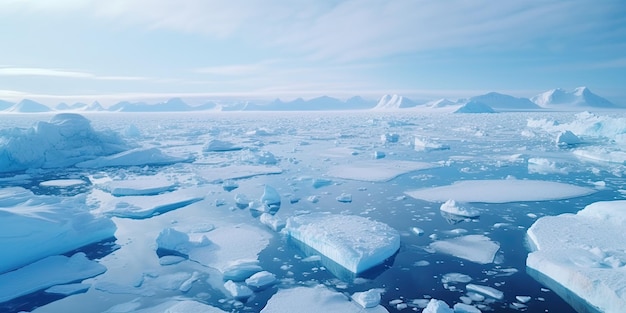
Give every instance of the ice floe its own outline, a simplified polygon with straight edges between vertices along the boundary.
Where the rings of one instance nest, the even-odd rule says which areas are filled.
[[[113,237],[117,227],[110,219],[102,217],[96,217],[88,211],[84,196],[62,197],[39,195],[35,195],[30,191],[20,187],[0,188],[0,219],[2,223],[0,230],[0,251],[6,251],[0,259],[0,273],[17,268],[48,256],[65,253],[81,247],[108,239]]]
[[[335,166],[329,169],[328,174],[329,176],[338,178],[362,181],[383,182],[388,181],[398,176],[409,172],[433,168],[439,165],[424,162],[406,161],[376,160],[364,161],[356,162],[339,166]]]
[[[131,179],[117,180],[107,182],[99,184],[96,184],[96,188],[103,190],[117,197],[126,196],[133,196],[144,195],[142,196],[154,195],[165,192],[172,191],[177,187],[177,183],[172,181],[165,177],[159,176],[147,176],[143,177],[139,177]]]
[[[284,171],[280,168],[275,166],[257,165],[228,165],[230,166],[206,168],[199,168],[193,171],[196,174],[210,181],[220,181],[238,179],[253,177],[260,175],[280,174]]]
[[[293,238],[305,244],[354,273],[359,273],[382,263],[399,249],[400,243],[400,236],[398,232],[384,223],[373,221],[359,216],[313,213],[292,217],[287,220],[286,232]]]
[[[115,216],[124,218],[143,219],[147,218],[181,208],[199,201],[203,200],[205,196],[205,192],[200,188],[187,188],[151,196],[134,196],[118,197],[104,201],[95,211],[109,216]]]
[[[371,308],[375,307],[379,305],[381,300],[381,294],[385,291],[381,289],[372,289],[362,292],[355,292],[351,297],[352,300],[357,303],[364,308]]]
[[[140,313],[196,313],[200,312],[205,313],[223,313],[227,312],[218,308],[206,304],[191,300],[170,300],[166,302],[149,308],[146,308],[137,310],[133,309],[130,311],[123,311],[123,313],[131,312]],[[117,313],[118,311],[114,312]]]
[[[441,212],[443,212],[454,215],[467,218],[476,218],[480,216],[480,212],[477,209],[469,207],[466,205],[462,205],[458,203],[454,200],[448,200],[443,203],[440,207]]]
[[[487,237],[483,235],[468,235],[460,237],[444,240],[436,241],[430,244],[428,248],[434,252],[447,254],[481,264],[487,264],[493,262],[496,254],[500,247],[498,243],[492,241]]]
[[[528,238],[534,250],[528,256],[526,264],[532,270],[542,274],[535,277],[558,292],[564,287],[567,291],[562,291],[561,297],[572,299],[566,294],[571,293],[603,312],[622,312],[626,304],[626,236],[624,230],[626,223],[626,200],[594,202],[575,214],[564,214],[556,216],[540,217],[527,231]]]
[[[282,289],[270,298],[266,306],[260,311],[263,313],[274,313],[293,312],[308,313],[329,312],[358,313],[362,312],[377,313],[387,313],[388,311],[383,307],[379,305],[366,310],[360,305],[353,301],[343,294],[338,292],[333,291],[322,285],[312,287],[297,287],[289,289]]]
[[[95,159],[78,163],[75,165],[80,168],[93,168],[110,167],[133,166],[156,165],[166,165],[183,162],[189,162],[193,161],[191,157],[181,157],[169,155],[157,148],[138,148],[111,155],[99,157]]]
[[[40,186],[47,187],[57,187],[61,188],[70,187],[87,184],[87,182],[83,180],[79,179],[55,179],[57,180],[52,180],[44,181],[40,183]]]
[[[240,150],[243,148],[242,147],[234,143],[226,141],[214,139],[210,141],[203,147],[203,151],[208,152],[216,152],[235,151]]]
[[[434,202],[443,202],[449,199],[464,202],[501,203],[527,201],[543,201],[565,199],[583,196],[595,193],[594,189],[556,182],[536,180],[528,180],[507,179],[503,180],[476,180],[458,181],[451,185],[416,190],[406,192],[406,194],[414,198]]]
[[[489,297],[494,299],[501,300],[505,297],[503,292],[492,287],[482,285],[474,284],[467,284],[466,287],[467,291],[470,291],[478,293]]]

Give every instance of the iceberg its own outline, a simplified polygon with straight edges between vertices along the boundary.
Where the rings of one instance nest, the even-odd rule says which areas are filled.
[[[385,290],[377,289],[372,289],[362,292],[355,292],[351,297],[352,300],[360,305],[364,308],[372,308],[378,306],[380,303],[381,297],[381,293]]]
[[[87,259],[84,253],[77,253],[70,257],[59,255],[47,257],[38,261],[11,272],[5,273],[0,275],[0,303],[47,288],[52,286],[64,284],[96,276],[105,272],[106,268],[98,263]]]
[[[541,201],[565,199],[583,196],[595,193],[594,189],[556,182],[533,180],[526,180],[507,179],[503,180],[476,180],[458,181],[451,185],[416,190],[406,192],[406,194],[414,198],[434,202],[443,202],[449,199],[464,202],[501,203],[528,201]]]
[[[450,214],[458,216],[472,219],[473,218],[477,218],[480,216],[480,212],[476,209],[469,207],[465,206],[461,206],[454,200],[448,200],[440,206],[440,211]]]
[[[281,289],[274,295],[269,300],[266,305],[261,311],[263,313],[277,313],[290,312],[309,313],[328,312],[359,313],[365,312],[372,313],[389,313],[386,309],[379,305],[366,310],[360,305],[353,301],[343,294],[329,289],[323,285],[318,285],[314,287],[299,287],[288,289]]]
[[[84,246],[113,238],[117,227],[109,218],[93,216],[88,210],[84,196],[63,197],[40,195],[35,195],[29,190],[20,187],[0,188],[0,219],[2,223],[0,230],[0,251],[6,251],[0,259],[0,274],[9,271],[49,256],[66,253]]]
[[[264,185],[264,191],[260,199],[260,200],[267,212],[272,215],[276,214],[280,208],[281,203],[281,199],[280,195],[277,190],[272,187],[268,185]]]
[[[626,200],[594,202],[575,214],[564,214],[539,218],[527,231],[527,237],[533,250],[528,256],[526,263],[531,275],[557,292],[564,299],[582,299],[586,306],[602,312],[622,312],[626,304],[626,236],[624,230],[626,223]]]
[[[400,243],[400,235],[396,230],[383,223],[370,220],[359,216],[347,215],[337,215],[316,213],[290,217],[285,228],[289,236],[316,250],[353,273],[360,273],[382,263],[399,249]]]
[[[427,151],[445,150],[449,150],[450,146],[448,145],[436,142],[429,139],[416,137],[415,139],[414,137],[414,149],[417,151]]]
[[[444,301],[435,299],[431,299],[428,303],[427,305],[422,312],[423,313],[455,313],[453,309],[449,307],[449,305]]]
[[[36,168],[56,168],[70,166],[102,156],[117,154],[130,148],[117,133],[102,131],[95,131],[92,127],[90,121],[81,115],[69,113],[53,115],[49,122],[38,121],[33,127],[26,129],[15,128],[0,130],[0,172],[10,172]]]
[[[493,263],[496,254],[500,247],[498,243],[492,241],[487,237],[483,235],[467,235],[465,236],[459,237],[446,240],[436,241],[429,245],[430,249],[438,253],[442,253],[450,255],[477,263],[482,264]]]
[[[561,131],[557,136],[555,141],[558,147],[568,147],[580,144],[582,141],[580,138],[570,131],[568,130],[564,130],[566,131]]]

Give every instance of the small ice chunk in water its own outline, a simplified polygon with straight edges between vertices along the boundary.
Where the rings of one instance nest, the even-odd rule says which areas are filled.
[[[430,244],[429,248],[437,252],[451,255],[474,262],[481,264],[493,263],[496,253],[500,247],[498,243],[492,241],[487,237],[483,235],[467,235],[465,236],[459,237],[446,240],[436,241]]]
[[[428,303],[428,305],[423,309],[422,313],[455,313],[453,309],[449,307],[447,303],[441,300],[433,299],[431,299]]]
[[[356,292],[351,296],[352,300],[359,304],[364,308],[370,308],[378,306],[380,304],[382,289],[372,289],[362,292]]]
[[[468,284],[466,287],[467,290],[482,294],[487,296],[498,300],[503,300],[504,296],[503,292],[494,288],[488,286],[472,284]]]
[[[51,180],[40,182],[40,186],[45,187],[58,187],[60,188],[77,186],[86,184],[87,183],[83,180],[77,179],[59,179],[55,180]]]
[[[464,274],[458,273],[447,273],[441,278],[441,282],[445,284],[450,283],[467,283],[471,281],[473,279],[469,276]]]
[[[228,280],[228,281],[224,283],[224,287],[233,297],[237,299],[250,297],[253,293],[253,291],[245,285],[240,283],[236,283],[231,280]]]
[[[285,221],[278,217],[272,215],[268,213],[262,213],[259,217],[259,221],[270,228],[271,229],[277,232],[279,232],[285,227],[286,223]]]
[[[381,151],[374,151],[373,156],[374,159],[380,159],[385,158],[386,155],[385,152]]]
[[[243,281],[251,276],[256,273],[262,271],[262,268],[259,264],[258,260],[249,260],[243,259],[241,260],[236,260],[229,262],[227,266],[223,270],[223,276],[224,280]]]
[[[262,271],[257,273],[256,273],[251,276],[245,280],[245,282],[248,286],[253,288],[254,289],[262,289],[267,287],[275,283],[276,281],[276,276],[273,274],[267,271]]]
[[[471,218],[475,218],[479,217],[480,213],[479,211],[466,205],[461,205],[454,200],[448,200],[440,206],[440,210],[447,213],[463,217]]]
[[[555,141],[557,145],[558,146],[562,147],[573,146],[581,143],[582,141],[580,138],[570,131],[568,130],[564,130],[566,131],[561,131],[557,136]]]
[[[244,209],[248,208],[250,201],[245,194],[236,194],[234,198],[237,208]]]
[[[454,313],[481,313],[482,311],[476,307],[468,304],[460,303],[456,303],[453,307]]]
[[[411,231],[416,235],[421,236],[424,234],[424,230],[418,227],[411,227]]]
[[[394,143],[398,142],[399,138],[399,134],[395,133],[386,133],[382,135],[381,136],[381,140],[383,144],[388,143]]]
[[[281,203],[281,199],[280,195],[277,190],[270,186],[269,185],[265,185],[263,194],[260,200],[263,205],[267,208],[267,213],[273,215],[277,213],[280,207]]]
[[[347,193],[343,193],[335,199],[338,201],[344,203],[351,203],[352,201],[352,195]]]
[[[414,140],[414,149],[417,151],[426,151],[445,150],[449,150],[450,148],[448,145],[439,143],[436,142],[428,139],[422,138],[417,138],[417,136]]]
[[[235,181],[227,179],[222,184],[222,188],[226,191],[230,192],[231,191],[238,188],[239,186]]]
[[[205,152],[220,152],[233,151],[240,150],[243,148],[231,142],[215,139],[213,139],[208,142],[203,148],[204,153]]]
[[[520,302],[521,303],[528,303],[531,299],[531,297],[529,296],[516,296],[516,300]]]
[[[288,219],[286,229],[288,234],[295,239],[309,246],[354,273],[359,273],[382,263],[399,249],[400,243],[400,235],[396,230],[383,223],[369,220],[363,217],[351,215],[339,215],[315,213],[292,217]]]

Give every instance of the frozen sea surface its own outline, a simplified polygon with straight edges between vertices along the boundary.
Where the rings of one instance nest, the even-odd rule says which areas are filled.
[[[8,165],[0,176],[0,216],[12,222],[0,229],[0,281],[15,281],[20,290],[8,288],[0,302],[0,312],[150,312],[175,311],[277,312],[297,308],[361,312],[363,302],[377,312],[422,311],[433,298],[460,312],[486,311],[507,312],[566,312],[591,309],[589,304],[615,297],[599,289],[585,300],[585,292],[574,295],[566,277],[555,276],[552,265],[565,263],[583,267],[597,279],[613,277],[610,271],[624,270],[623,248],[597,243],[591,236],[605,243],[607,234],[572,230],[570,246],[562,248],[587,251],[577,257],[557,259],[560,254],[551,251],[550,222],[570,221],[585,226],[600,221],[605,211],[581,210],[593,203],[626,198],[626,134],[623,112],[460,114],[389,113],[365,111],[344,113],[179,113],[169,114],[98,113],[55,117],[46,114],[0,116],[0,163]],[[384,231],[396,234],[382,254],[366,262],[369,270],[347,270],[343,259],[330,244],[335,239],[308,232],[307,240],[293,240],[285,226],[290,219],[307,222],[307,216],[345,218],[345,223],[335,222],[337,229],[350,233],[350,218],[390,227]],[[350,246],[369,247],[367,235],[347,236]],[[527,246],[526,233],[535,234],[536,251]],[[594,220],[577,218],[591,214]],[[29,142],[40,146],[27,149]]]

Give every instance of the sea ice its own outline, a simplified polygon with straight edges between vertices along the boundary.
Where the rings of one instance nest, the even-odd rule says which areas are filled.
[[[429,248],[438,253],[442,253],[447,254],[474,262],[481,264],[493,263],[496,253],[500,247],[498,243],[492,241],[487,237],[483,235],[468,235],[460,237],[444,240],[432,242],[429,246]]]
[[[442,202],[451,199],[464,202],[502,203],[525,201],[542,201],[564,199],[578,197],[588,195],[596,191],[592,189],[563,183],[537,180],[528,180],[506,179],[504,180],[476,180],[458,181],[451,185],[416,190],[406,192],[406,194],[414,198],[434,202]]]
[[[360,216],[313,213],[289,218],[285,229],[291,237],[307,245],[354,273],[359,273],[384,262],[384,260],[390,257],[400,248],[400,235],[396,230],[383,223],[370,220]]]
[[[280,218],[272,215],[268,213],[262,213],[259,217],[259,221],[274,231],[278,232],[282,230],[286,225],[286,222]]]
[[[83,196],[61,197],[42,195],[35,195],[30,191],[20,187],[0,188],[0,219],[2,223],[0,230],[0,251],[5,251],[0,259],[0,273],[12,270],[48,256],[65,253],[90,244],[113,238],[116,228],[115,224],[109,219],[104,217],[96,217],[89,212]]]
[[[556,216],[547,216],[539,218],[527,231],[528,238],[534,251],[529,253],[526,264],[529,268],[542,274],[553,282],[546,281],[541,277],[537,277],[549,286],[556,284],[563,286],[552,288],[558,290],[563,287],[603,312],[622,312],[626,304],[626,236],[624,230],[626,223],[626,200],[594,202],[575,214],[563,214]],[[565,298],[571,298],[571,295],[560,295]]]
[[[454,200],[448,200],[440,206],[440,211],[447,213],[463,217],[471,218],[475,218],[479,217],[480,213],[477,209],[472,208],[465,205],[462,206]]]
[[[260,311],[263,313],[277,313],[290,312],[309,313],[328,312],[359,313],[365,312],[372,313],[389,313],[386,309],[379,305],[375,307],[366,309],[352,301],[342,293],[333,291],[322,285],[312,287],[299,287],[288,289],[282,289],[270,298],[266,306]]]
[[[453,307],[454,313],[481,313],[482,311],[476,307],[468,304],[460,303],[456,303]]]
[[[158,148],[138,148],[118,153],[113,155],[103,156],[92,160],[81,162],[76,164],[76,167],[83,168],[93,168],[110,167],[129,166],[160,165],[166,165],[183,162],[190,162],[193,160],[189,157],[179,157],[167,155]]]
[[[110,193],[114,196],[119,197],[123,196],[154,195],[168,191],[172,191],[176,188],[177,183],[171,181],[165,177],[151,176],[147,176],[145,177],[141,177],[130,179],[118,180],[97,184],[96,188],[103,190]]]
[[[121,152],[130,148],[115,132],[95,131],[92,127],[89,120],[79,114],[63,113],[52,117],[49,122],[37,122],[32,128],[26,129],[17,128],[0,130],[0,172],[9,172],[37,168],[52,168],[69,166],[99,157]]]
[[[486,296],[493,298],[493,299],[502,300],[504,296],[503,292],[492,287],[481,285],[471,284],[467,284],[466,287],[467,291],[470,291],[485,295]]]
[[[454,313],[454,310],[449,307],[447,303],[441,300],[433,299],[431,299],[423,310],[422,313]]]
[[[129,196],[111,199],[101,206],[98,211],[106,215],[125,218],[142,219],[148,218],[187,206],[204,199],[204,193],[202,189],[196,188],[187,188],[151,196]]]
[[[233,151],[240,150],[243,148],[242,147],[230,142],[214,139],[212,140],[211,140],[203,147],[203,151],[208,152],[218,152]]]
[[[420,138],[416,137],[414,140],[414,149],[417,151],[426,151],[445,150],[449,150],[450,148],[448,145],[436,142],[432,140],[424,138]]]
[[[275,166],[257,165],[231,165],[229,166],[205,168],[199,168],[193,171],[200,176],[211,181],[219,181],[237,179],[248,178],[261,175],[280,174],[284,171],[280,168]]]
[[[237,299],[242,298],[247,298],[253,295],[253,291],[244,284],[234,282],[231,280],[229,280],[224,283],[224,287],[231,295],[232,296]]]
[[[280,207],[281,203],[281,199],[280,195],[277,190],[272,187],[268,185],[265,185],[263,194],[260,199],[261,202],[267,210],[266,209],[267,213],[272,215],[276,214]]]
[[[47,187],[59,187],[61,188],[70,187],[87,184],[84,180],[76,179],[59,179],[55,180],[51,180],[40,182],[40,186]]]
[[[99,275],[105,272],[106,268],[98,263],[87,259],[84,253],[77,253],[70,257],[59,255],[48,257],[13,271],[5,273],[0,275],[0,303],[56,285],[64,284],[81,280]]]
[[[166,302],[153,307],[137,310],[133,310],[134,313],[200,313],[198,312],[207,313],[226,313],[226,312],[218,308],[205,304],[196,301],[188,300],[170,300]]]
[[[254,289],[262,289],[267,287],[275,283],[276,281],[276,276],[273,274],[267,271],[263,271],[256,273],[251,276],[245,280],[245,283],[250,287]]]
[[[76,283],[72,284],[58,285],[56,285],[49,288],[44,291],[47,293],[64,295],[67,296],[86,292],[91,286],[90,284]]]
[[[329,169],[328,174],[330,176],[338,178],[362,181],[375,182],[383,182],[388,181],[396,177],[409,172],[437,167],[439,165],[424,162],[385,160],[371,160],[369,161],[362,161],[333,167]]]
[[[364,308],[372,308],[378,306],[380,303],[381,297],[381,293],[385,290],[377,289],[372,289],[362,292],[355,292],[351,297],[352,300],[360,305]]]

